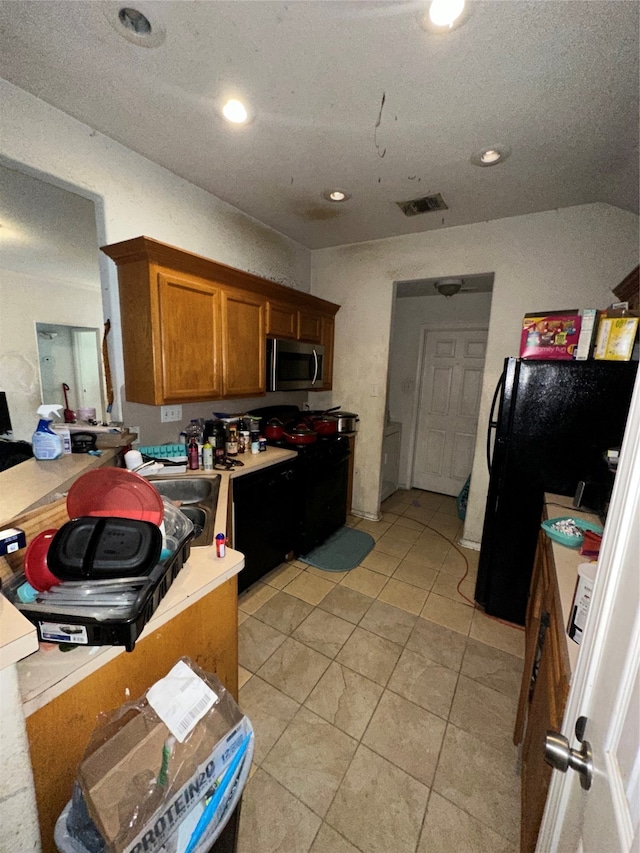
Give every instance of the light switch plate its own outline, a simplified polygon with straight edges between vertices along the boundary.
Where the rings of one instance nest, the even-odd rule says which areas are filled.
[[[182,420],[182,405],[175,405],[171,406],[161,406],[161,422],[164,423],[180,421]]]

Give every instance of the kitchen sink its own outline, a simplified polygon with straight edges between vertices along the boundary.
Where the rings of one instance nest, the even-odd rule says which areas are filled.
[[[220,474],[216,474],[206,477],[175,477],[171,478],[153,477],[147,477],[148,481],[164,496],[170,500],[193,522],[195,529],[195,537],[191,543],[192,547],[203,547],[213,544],[215,516],[220,485]]]

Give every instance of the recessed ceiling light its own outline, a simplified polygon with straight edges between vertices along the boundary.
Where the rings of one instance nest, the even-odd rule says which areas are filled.
[[[332,190],[327,190],[322,194],[325,199],[331,202],[337,203],[344,202],[350,199],[352,195],[340,189],[334,189]]]
[[[429,9],[429,18],[434,26],[451,28],[455,22],[460,16],[464,10],[465,4],[465,0],[432,0]]]
[[[152,31],[152,26],[148,18],[142,12],[130,7],[124,7],[119,10],[118,16],[120,21],[125,28],[139,35],[143,36],[150,35]]]
[[[469,4],[462,0],[432,0],[427,11],[421,14],[421,21],[423,28],[431,32],[438,33],[445,33],[460,26],[466,19],[469,13]]]
[[[164,42],[166,34],[165,27],[160,23],[157,8],[147,9],[148,4],[143,0],[137,3],[137,7],[125,6],[120,2],[102,4],[103,12],[110,24],[119,35],[138,46],[150,48],[156,47]]]
[[[246,122],[248,118],[248,111],[242,102],[237,99],[230,99],[222,106],[222,112],[225,118],[230,122],[236,124],[242,124]]]
[[[509,157],[511,153],[511,149],[507,146],[494,144],[482,148],[475,152],[470,158],[471,162],[475,165],[484,167],[497,165]]]

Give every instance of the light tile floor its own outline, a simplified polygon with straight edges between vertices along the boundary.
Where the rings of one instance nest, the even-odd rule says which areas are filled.
[[[520,793],[516,750],[511,740],[522,667],[524,636],[521,630],[492,620],[461,597],[456,587],[467,570],[460,590],[472,600],[478,552],[451,547],[461,531],[454,498],[416,490],[395,492],[383,505],[380,523],[351,517],[348,523],[370,533],[376,542],[374,549],[351,573],[328,573],[297,562],[279,567],[240,597],[240,704],[256,731],[255,767],[244,794],[238,853],[513,853],[518,850]]]

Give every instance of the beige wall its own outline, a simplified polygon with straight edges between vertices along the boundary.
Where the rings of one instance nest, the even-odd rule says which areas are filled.
[[[315,251],[312,260],[312,293],[343,305],[337,316],[333,393],[325,398],[361,415],[354,489],[354,508],[368,516],[377,515],[383,423],[394,281],[493,272],[495,276],[478,436],[485,435],[491,396],[505,356],[518,354],[520,321],[526,311],[572,307],[602,307],[613,301],[611,290],[638,262],[638,216],[604,204],[594,204],[353,245]],[[480,540],[488,480],[482,440],[477,443],[464,538],[476,542]]]

